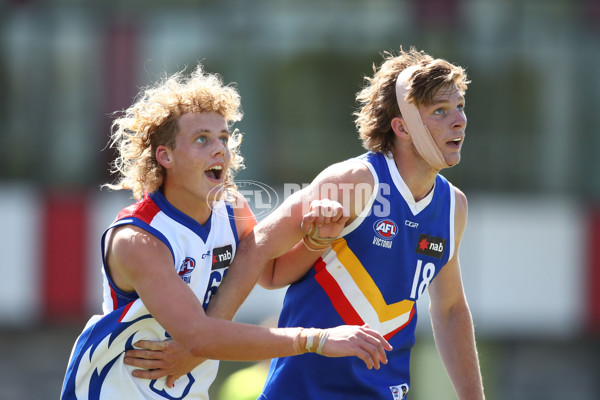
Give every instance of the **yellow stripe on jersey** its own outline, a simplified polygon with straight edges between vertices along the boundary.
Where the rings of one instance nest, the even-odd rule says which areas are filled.
[[[347,245],[345,239],[341,238],[332,243],[332,252],[324,256],[323,260],[326,265],[326,269],[337,283],[347,300],[364,321],[370,324],[372,328],[380,330],[384,334],[394,331],[409,321],[414,305],[414,301],[405,300],[388,305],[376,284],[353,252]]]

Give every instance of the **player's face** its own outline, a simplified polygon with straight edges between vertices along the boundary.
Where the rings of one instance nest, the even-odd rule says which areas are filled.
[[[467,120],[464,109],[465,103],[464,97],[454,85],[440,90],[434,97],[434,102],[429,105],[419,105],[418,107],[423,121],[429,130],[434,140],[441,151],[448,165],[453,166],[460,162],[462,144],[464,142]]]
[[[179,127],[174,148],[169,149],[169,166],[165,183],[169,185],[170,193],[178,193],[179,201],[201,201],[206,204],[207,198],[212,189],[223,183],[230,163],[231,155],[228,145],[229,135],[228,127],[224,117],[217,113],[211,112],[186,113],[179,118]]]

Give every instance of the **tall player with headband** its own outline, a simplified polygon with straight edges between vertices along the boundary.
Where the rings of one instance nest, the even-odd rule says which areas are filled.
[[[109,186],[115,189],[130,189],[138,202],[122,210],[115,221],[102,235],[102,260],[104,276],[104,314],[91,319],[73,348],[60,399],[208,399],[208,388],[216,374],[217,360],[257,360],[313,352],[330,357],[357,356],[369,367],[379,368],[390,345],[375,331],[365,326],[342,326],[331,329],[269,328],[236,323],[217,318],[231,319],[235,311],[228,303],[207,313],[204,309],[217,289],[238,247],[255,227],[256,221],[243,197],[233,204],[224,192],[215,189],[232,183],[232,173],[243,165],[239,149],[240,137],[238,131],[230,132],[232,124],[241,119],[240,97],[235,88],[224,84],[218,75],[206,74],[200,64],[188,78],[180,72],[142,91],[133,105],[113,122],[113,141],[119,152],[115,166],[120,175],[118,184]],[[151,339],[166,347],[164,340],[171,337],[178,340],[195,367],[178,380],[137,379],[125,360],[127,352]],[[301,224],[335,230],[336,221],[344,221],[339,207],[325,199],[278,231],[299,243],[305,234]],[[302,245],[293,250],[294,264],[317,257]],[[275,263],[286,264],[286,258],[283,254]]]
[[[438,173],[459,163],[467,124],[464,95],[469,82],[463,68],[412,49],[398,54],[384,53],[384,60],[357,95],[360,105],[355,122],[367,154],[332,165],[320,173],[308,187],[293,194],[272,214],[267,217],[238,251],[239,259],[251,266],[267,265],[258,282],[266,288],[279,288],[289,284],[279,322],[280,327],[300,326],[326,328],[342,324],[367,325],[383,334],[394,349],[388,353],[388,363],[378,370],[367,369],[354,358],[319,358],[313,354],[273,359],[261,399],[397,400],[406,398],[410,385],[409,365],[417,318],[416,300],[428,289],[430,300],[430,314],[437,348],[460,400],[483,400],[484,395],[471,315],[463,290],[458,253],[467,218],[466,196]],[[301,214],[302,203],[328,198],[342,203],[349,217],[339,237],[327,238],[312,229],[304,239],[305,245],[321,256],[312,267],[268,265],[267,261],[293,241],[277,228]],[[226,279],[210,307],[221,307],[230,296],[223,296],[234,288],[240,293],[249,291],[252,286]]]
[[[305,326],[323,328],[343,323],[361,325],[365,323],[382,333],[394,348],[388,355],[388,363],[379,370],[368,370],[352,359],[319,359],[311,354],[273,359],[261,400],[290,399],[367,399],[396,400],[406,398],[410,385],[409,363],[417,319],[416,301],[427,289],[430,297],[430,313],[436,345],[459,399],[482,400],[484,395],[471,315],[463,290],[458,253],[467,218],[467,201],[465,195],[439,174],[440,170],[459,164],[467,124],[464,95],[469,82],[463,68],[413,49],[395,55],[385,52],[383,62],[366,81],[366,86],[356,95],[361,107],[355,114],[360,138],[368,152],[358,157],[327,167],[299,196],[322,198],[325,187],[330,195],[332,185],[339,187],[333,198],[348,208],[350,216],[339,238],[314,238],[308,243],[316,249],[326,247],[324,254],[310,269],[267,267],[260,281],[263,286],[273,288],[291,284],[286,294],[278,326]]]

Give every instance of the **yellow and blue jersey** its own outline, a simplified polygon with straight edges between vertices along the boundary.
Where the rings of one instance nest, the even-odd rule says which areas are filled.
[[[363,212],[345,228],[341,235],[303,278],[289,287],[286,293],[279,324],[283,327],[307,327],[328,328],[344,324],[361,325],[366,323],[386,337],[394,349],[388,353],[388,363],[377,370],[369,370],[358,357],[328,358],[313,354],[273,359],[261,399],[403,399],[410,386],[409,365],[411,349],[414,343],[417,314],[416,301],[454,253],[454,189],[446,179],[438,174],[433,190],[422,200],[415,202],[410,191],[402,179],[391,156],[369,152],[353,160],[364,163],[372,172],[374,179],[374,190]]]

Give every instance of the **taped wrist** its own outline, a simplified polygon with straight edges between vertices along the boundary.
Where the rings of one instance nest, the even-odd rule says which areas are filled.
[[[328,336],[328,330],[313,328],[300,328],[299,333],[294,337],[293,346],[297,354],[303,354],[308,352],[322,355],[323,348]]]
[[[333,238],[327,237],[323,238],[319,237],[318,232],[318,227],[313,224],[307,234],[303,238],[303,242],[306,247],[312,251],[320,251],[330,246],[337,238]]]

